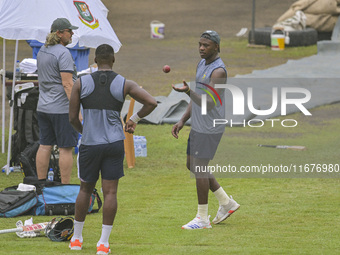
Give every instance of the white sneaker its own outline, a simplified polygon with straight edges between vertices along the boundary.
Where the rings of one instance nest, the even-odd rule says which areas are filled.
[[[239,208],[241,206],[234,200],[233,200],[232,196],[230,196],[230,200],[228,204],[226,205],[220,205],[216,216],[213,220],[213,224],[217,224],[225,220]]]
[[[182,229],[201,229],[212,228],[210,222],[209,217],[210,219],[210,214],[207,221],[202,220],[200,217],[196,216],[193,220],[186,224],[182,226]]]

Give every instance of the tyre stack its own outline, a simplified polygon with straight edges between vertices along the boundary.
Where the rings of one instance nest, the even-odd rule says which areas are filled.
[[[306,28],[306,29],[298,31],[289,31],[289,36],[290,40],[289,44],[286,44],[286,47],[292,47],[305,46],[314,45],[317,43],[318,39],[318,32],[313,28]],[[271,46],[271,39],[272,27],[264,27],[262,28],[255,28],[254,33],[254,44],[257,45],[262,45]],[[248,41],[250,44],[251,40],[253,31],[251,30],[250,29],[248,36]]]

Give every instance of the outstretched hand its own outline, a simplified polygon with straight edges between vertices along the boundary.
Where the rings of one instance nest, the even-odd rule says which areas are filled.
[[[190,87],[189,86],[186,82],[186,81],[183,80],[183,86],[181,87],[175,87],[174,83],[173,85],[172,83],[172,87],[175,91],[180,92],[185,92],[189,91]]]

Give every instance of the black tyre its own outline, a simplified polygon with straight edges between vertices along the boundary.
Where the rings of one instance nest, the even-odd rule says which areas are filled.
[[[307,46],[316,44],[318,40],[318,34],[316,30],[312,28],[306,28],[305,30],[299,31],[290,31],[289,33],[290,43],[286,45],[286,47]],[[254,34],[254,44],[259,45],[264,45],[271,46],[271,38],[272,28],[270,27],[265,27],[261,28],[256,28]],[[250,31],[248,35],[248,40],[250,44],[252,37],[252,31]]]
[[[261,28],[255,28],[254,33],[254,41],[253,43],[257,45],[264,45],[271,46],[271,37],[270,37],[272,29],[271,27],[265,27]],[[253,32],[254,31],[250,30],[248,36],[248,40],[250,44],[251,42],[252,36]]]

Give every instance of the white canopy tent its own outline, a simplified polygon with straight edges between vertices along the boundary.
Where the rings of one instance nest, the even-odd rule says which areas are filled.
[[[67,18],[72,24],[79,27],[74,33],[72,37],[72,44],[68,45],[69,48],[74,47],[78,42],[80,47],[86,47],[95,48],[101,44],[105,43],[111,45],[117,53],[121,45],[115,33],[106,17],[107,13],[105,7],[100,0],[84,0],[80,1],[74,0],[18,0],[14,1],[10,0],[2,0],[0,8],[0,37],[11,40],[36,40],[44,44],[47,35],[50,31],[51,24],[56,18],[63,17]]]
[[[44,44],[47,35],[50,31],[51,25],[55,19],[63,17],[67,18],[71,24],[80,27],[74,33],[72,37],[72,44],[68,45],[69,49],[73,47],[78,43],[80,47],[95,48],[104,43],[112,46],[115,52],[119,51],[121,44],[112,27],[107,19],[108,10],[100,0],[57,0],[0,0],[0,36],[4,41],[3,48],[4,56],[2,75],[3,73],[2,108],[2,148],[4,154],[4,138],[5,95],[5,80],[4,76],[5,72],[5,40],[16,40],[15,52],[13,70],[13,77],[15,77],[15,65],[17,60],[18,46],[18,40],[36,40]],[[9,170],[13,116],[13,104],[11,104],[10,119],[7,165],[6,173],[9,174]],[[14,99],[14,90],[15,82],[13,78],[12,89],[12,103]]]

